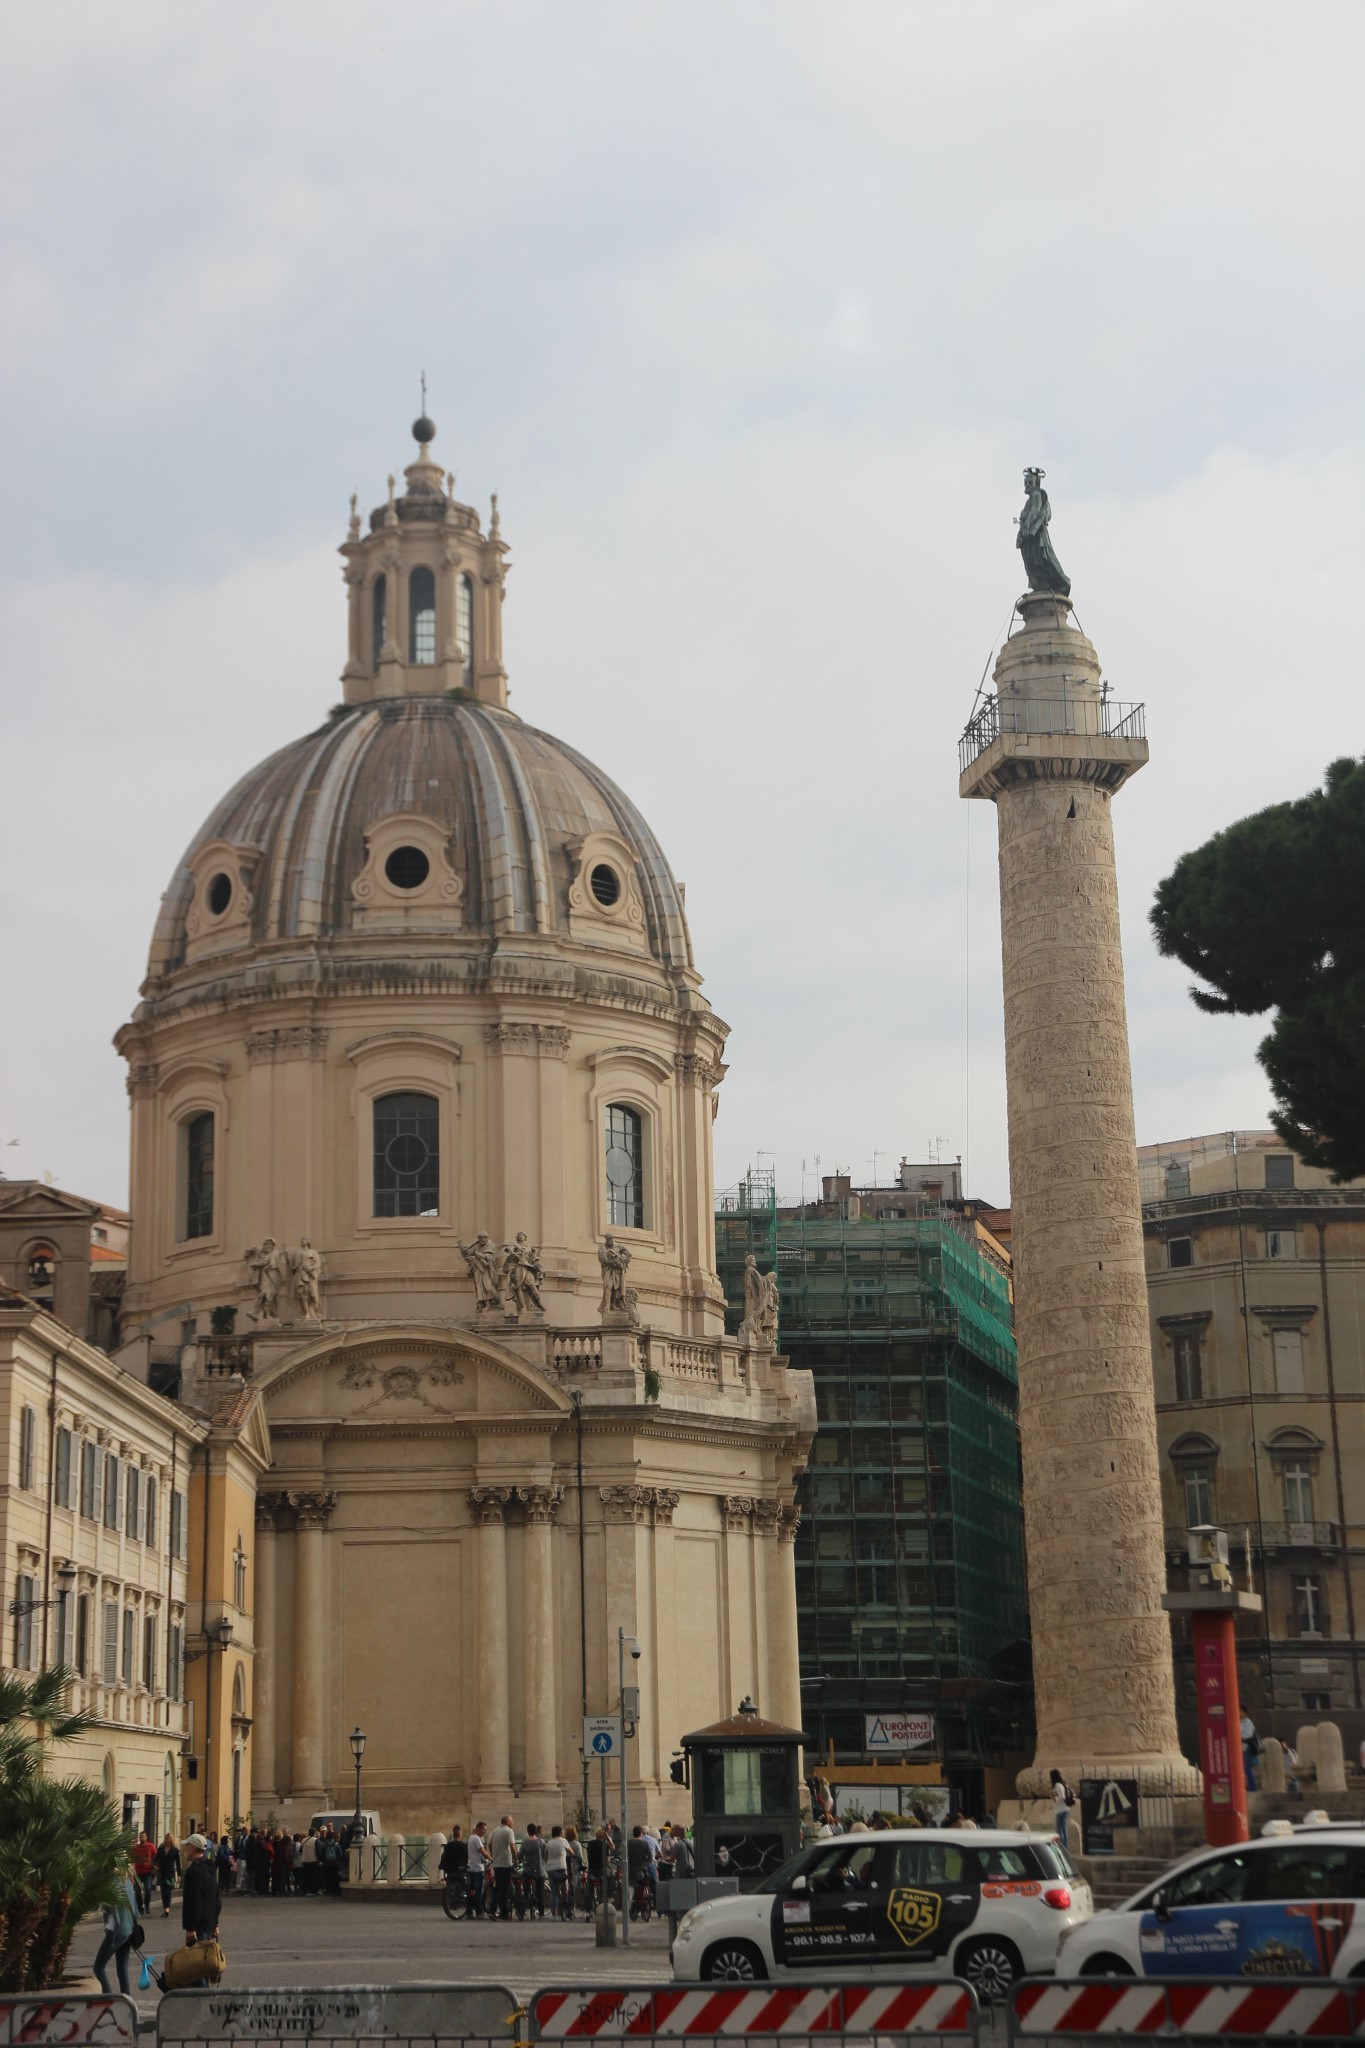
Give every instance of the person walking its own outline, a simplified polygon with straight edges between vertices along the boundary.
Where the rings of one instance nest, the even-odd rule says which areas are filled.
[[[1263,1745],[1251,1716],[1244,1711],[1240,1723],[1240,1735],[1243,1756],[1245,1789],[1248,1793],[1258,1790],[1257,1760],[1262,1752]]]
[[[474,1827],[468,1844],[466,1897],[467,1901],[466,1919],[483,1916],[487,1899],[488,1874],[490,1861],[487,1840],[487,1822],[481,1821]]]
[[[183,1880],[182,1885],[182,1924],[187,1946],[218,1938],[222,1900],[213,1862],[208,1855],[208,1843],[203,1835],[193,1834],[182,1845]]]
[[[462,1827],[453,1823],[450,1836],[442,1851],[438,1868],[442,1880],[448,1888],[465,1894],[467,1902],[467,1879],[469,1855],[469,1844],[463,1839]],[[468,1917],[467,1903],[464,1917]]]
[[[155,1874],[156,1849],[145,1830],[140,1830],[131,1852],[131,1859],[139,1913],[150,1912]]]
[[[167,1832],[166,1836],[155,1852],[155,1873],[162,1899],[163,1917],[169,1917],[171,1897],[181,1873],[181,1859],[179,1849],[171,1833]]]
[[[1055,1829],[1063,1849],[1068,1849],[1069,1809],[1075,1805],[1075,1796],[1059,1771],[1053,1768],[1050,1773]]]
[[[543,1919],[546,1911],[546,1885],[547,1867],[546,1844],[536,1823],[528,1823],[521,1851],[521,1862],[528,1893],[528,1911]]]
[[[518,1843],[510,1815],[505,1815],[493,1831],[488,1844],[494,1887],[493,1914],[497,1919],[506,1920],[512,1917],[512,1882],[518,1854]]]
[[[103,1993],[112,1991],[105,1971],[111,1957],[116,1965],[119,1991],[126,1994],[130,1991],[128,1960],[138,1922],[138,1896],[132,1864],[116,1881],[117,1904],[104,1909],[102,1939],[94,1960],[93,1972]]]
[[[568,1884],[570,1852],[562,1827],[557,1824],[552,1826],[551,1835],[544,1845],[544,1856],[550,1891],[551,1912],[556,1917],[567,1919],[572,1918],[572,1902]]]
[[[565,1827],[564,1836],[568,1850],[567,1893],[567,1917],[572,1918],[575,1898],[579,1897],[586,1873],[586,1856],[575,1825],[570,1824]]]

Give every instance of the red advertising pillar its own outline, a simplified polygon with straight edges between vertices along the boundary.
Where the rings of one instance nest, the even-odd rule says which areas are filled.
[[[1222,1846],[1248,1840],[1249,1830],[1240,1725],[1241,1717],[1236,1659],[1235,1618],[1232,1612],[1194,1611],[1191,1616],[1206,1835],[1209,1845]]]

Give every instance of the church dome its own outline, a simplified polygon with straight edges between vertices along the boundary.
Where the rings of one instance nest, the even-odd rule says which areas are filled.
[[[695,979],[681,892],[649,824],[619,787],[580,753],[499,706],[462,695],[438,697],[401,695],[344,708],[321,728],[289,744],[249,771],[213,810],[191,843],[164,899],[148,967],[154,982],[207,955],[219,974],[231,968],[231,954],[304,942],[437,937],[485,950],[489,940],[539,936],[650,956],[664,969]]]

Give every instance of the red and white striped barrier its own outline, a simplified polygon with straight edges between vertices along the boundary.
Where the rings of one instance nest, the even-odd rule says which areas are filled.
[[[139,2012],[128,1994],[64,1994],[56,1991],[37,1994],[7,1994],[0,1997],[0,2043],[6,2048],[38,2048],[38,2044],[100,2044],[100,2048],[137,2048]]]
[[[1365,2029],[1365,1985],[1284,1979],[1146,1982],[1092,1979],[1073,1982],[1027,1980],[1014,1987],[1006,2019],[1009,2042],[1045,2036],[1095,2037],[1141,2034],[1237,2038],[1349,2038]]]
[[[971,2035],[978,2007],[971,1987],[951,1979],[935,1983],[825,1984],[787,1983],[642,1986],[599,1988],[549,1988],[536,1993],[529,2006],[533,2041],[643,2038],[729,2041],[751,2036],[870,2035]]]

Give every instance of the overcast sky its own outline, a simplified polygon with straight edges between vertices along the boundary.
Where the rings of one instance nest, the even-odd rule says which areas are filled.
[[[497,489],[514,565],[504,617],[514,709],[594,756],[641,804],[683,880],[706,992],[734,1029],[716,1141],[720,1185],[763,1155],[785,1192],[838,1163],[863,1179],[938,1140],[987,1199],[1007,1193],[993,811],[958,801],[956,741],[1021,583],[1012,526],[1026,463],[1047,467],[1055,545],[1118,698],[1146,701],[1153,760],[1116,806],[1140,1142],[1265,1122],[1257,1023],[1198,1014],[1145,924],[1153,888],[1179,854],[1245,812],[1315,787],[1331,757],[1362,750],[1362,8],[1351,0],[945,0],[409,0],[409,4],[57,4],[11,11],[0,61],[5,680],[0,748],[0,1141],[0,1168],[119,1202],[126,1193],[126,1095],[110,1037],[134,1004],[159,897],[195,827],[235,776],[336,702],[346,621],[336,548],[353,488],[372,505],[405,460],[424,367],[441,456],[474,504]]]

